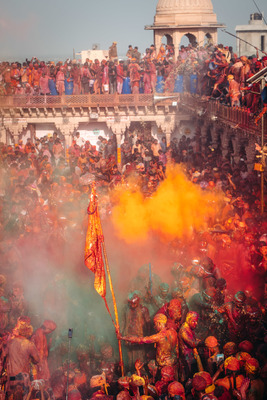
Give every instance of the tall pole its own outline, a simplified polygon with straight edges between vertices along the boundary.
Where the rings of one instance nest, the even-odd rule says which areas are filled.
[[[266,114],[263,114],[261,120],[262,124],[261,131],[261,147],[262,151],[261,164],[262,164],[261,171],[261,215],[263,215],[264,211],[264,180],[265,166],[265,162],[264,143],[264,115]],[[265,79],[262,79],[261,82],[261,92],[263,91],[265,84]]]
[[[120,329],[118,315],[117,305],[114,292],[113,286],[111,278],[109,266],[108,262],[107,255],[104,242],[102,242],[102,248],[104,256],[106,268],[106,271],[108,276],[109,284],[112,296],[113,301],[114,309],[115,316],[116,326],[118,330]],[[124,366],[122,354],[121,340],[119,338],[118,341],[119,353],[121,369],[122,376],[124,376]],[[100,220],[101,232],[102,230],[102,235],[103,237],[103,232],[101,222]]]
[[[71,342],[73,331],[72,329],[69,329],[68,334],[68,354],[67,371],[67,379],[66,396],[66,400],[68,400],[69,383],[69,379],[70,363],[70,356],[71,346]]]

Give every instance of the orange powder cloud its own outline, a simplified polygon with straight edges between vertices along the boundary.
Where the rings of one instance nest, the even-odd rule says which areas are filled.
[[[215,220],[216,216],[219,211],[221,202],[221,195],[217,193],[209,191],[204,191],[197,185],[188,180],[185,175],[178,166],[167,168],[167,178],[161,183],[153,197],[149,198],[144,198],[142,194],[136,186],[132,185],[127,187],[122,186],[118,187],[113,195],[114,206],[112,210],[112,221],[115,227],[117,235],[129,243],[145,240],[152,231],[156,232],[163,240],[172,240],[176,238],[188,238],[193,231],[200,231],[207,228],[210,222]]]

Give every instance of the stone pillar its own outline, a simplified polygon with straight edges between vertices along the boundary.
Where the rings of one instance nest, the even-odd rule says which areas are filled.
[[[201,152],[203,152],[204,153],[206,148],[207,138],[209,125],[205,119],[204,122],[200,128],[200,132],[201,148]]]
[[[210,126],[210,130],[212,139],[212,147],[215,149],[217,149],[218,145],[218,127],[214,124]]]
[[[204,46],[205,38],[205,32],[203,31],[198,31],[196,34],[197,39],[199,47],[200,46]]]
[[[175,59],[176,61],[179,53],[180,45],[180,44],[183,34],[181,32],[175,31],[174,30],[173,37],[173,42],[175,50]]]
[[[119,118],[112,118],[106,121],[106,123],[108,128],[116,135],[117,147],[117,162],[118,168],[120,171],[122,167],[121,162],[121,143],[122,135],[126,133],[126,129],[130,127],[130,120],[126,119],[128,120],[123,121]]]
[[[26,129],[28,124],[26,121],[17,121],[5,122],[4,120],[4,126],[8,131],[9,132],[13,142],[15,143],[13,144],[18,144],[19,138],[24,129]]]
[[[157,119],[156,122],[157,126],[165,133],[166,137],[167,146],[171,145],[170,144],[171,138],[171,134],[173,133],[176,124],[175,117],[173,116],[166,115],[166,116],[160,119]]]
[[[239,136],[238,138],[237,133],[236,131],[233,137],[232,135],[232,141],[234,152],[233,157],[236,164],[238,164],[238,163],[240,159],[240,155],[239,153],[240,149]]]
[[[255,142],[255,138],[252,136],[249,140],[248,144],[246,147],[247,165],[248,171],[250,172],[254,169],[255,157],[256,153]],[[261,159],[257,159],[259,160]],[[256,161],[258,162],[260,161]]]
[[[151,125],[151,135],[154,137],[158,137],[158,128],[156,123],[154,121]]]
[[[155,42],[156,54],[157,54],[160,48],[162,41],[162,39],[163,35],[157,31],[155,29]]]
[[[121,148],[122,134],[118,133],[116,135],[117,151],[117,162],[118,168],[120,171],[122,166],[121,163]]]
[[[221,142],[222,156],[225,160],[226,155],[228,154],[229,146],[229,142],[228,129],[225,127],[222,132],[220,138],[221,136]]]
[[[61,133],[64,137],[65,141],[65,157],[68,162],[69,162],[69,155],[68,150],[72,143],[72,137],[79,125],[79,123],[77,122],[70,122],[72,123],[61,121],[63,122],[55,122],[55,125],[56,127]]]
[[[66,123],[62,122],[55,122],[55,125],[56,127],[61,133],[64,137],[65,141],[65,148],[68,149],[72,142],[72,137],[79,125],[79,123],[77,122]]]
[[[6,130],[4,126],[2,126],[4,125],[0,126],[0,142],[6,144],[7,140],[6,134]]]

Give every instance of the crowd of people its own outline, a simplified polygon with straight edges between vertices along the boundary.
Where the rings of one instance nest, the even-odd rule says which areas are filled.
[[[204,47],[188,45],[180,47],[179,54],[175,56],[174,45],[162,45],[157,53],[154,44],[146,49],[144,54],[139,53],[137,46],[129,46],[125,59],[118,59],[115,41],[110,48],[108,57],[101,60],[93,60],[87,59],[83,64],[74,59],[56,63],[40,61],[35,58],[22,63],[17,62],[13,63],[2,62],[0,67],[0,95],[55,95],[102,94],[143,93],[147,94],[157,92],[192,92],[200,95],[218,99],[224,103],[233,106],[243,106],[249,108],[252,113],[257,113],[260,103],[260,82],[247,87],[246,80],[254,74],[267,66],[267,56],[259,57],[237,56],[231,47],[220,45],[215,46],[211,44]],[[194,83],[190,85],[190,80],[193,75]]]
[[[247,167],[245,152],[241,150],[238,161],[232,158],[230,149],[226,158],[222,157],[220,145],[215,150],[209,143],[201,144],[197,135],[193,138],[173,138],[168,145],[164,136],[159,140],[151,136],[150,130],[140,126],[128,132],[121,147],[122,169],[117,164],[115,134],[110,140],[99,136],[97,147],[84,140],[78,131],[74,136],[72,146],[66,150],[58,133],[40,138],[32,137],[13,146],[1,143],[0,150],[1,175],[0,189],[1,247],[0,304],[1,398],[21,400],[40,399],[62,400],[113,399],[123,400],[196,399],[233,399],[264,400],[266,396],[267,341],[266,286],[267,254],[266,215],[260,214],[260,181],[258,172]],[[92,182],[96,182],[101,217],[106,220],[112,212],[110,193],[118,186],[133,181],[145,198],[152,197],[166,177],[166,167],[181,163],[189,181],[201,187],[204,192],[223,192],[224,202],[220,215],[203,232],[193,232],[188,242],[176,239],[167,245],[172,264],[162,266],[162,277],[147,265],[140,267],[135,278],[129,282],[129,291],[120,305],[121,329],[116,331],[117,337],[125,343],[125,377],[118,360],[112,335],[104,338],[96,329],[96,315],[91,314],[97,305],[91,301],[84,303],[80,296],[81,282],[77,291],[68,291],[65,280],[71,264],[76,270],[83,269],[79,264],[79,243],[84,243],[87,217],[86,210]],[[72,348],[68,347],[69,310],[73,310],[75,326],[83,326],[82,334]],[[103,320],[99,327],[101,333],[104,329]],[[32,290],[35,296],[29,301]]]

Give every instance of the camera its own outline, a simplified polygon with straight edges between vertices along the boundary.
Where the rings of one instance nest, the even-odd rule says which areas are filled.
[[[216,356],[216,360],[217,364],[221,364],[224,360],[224,354],[217,354]]]
[[[72,338],[73,334],[73,329],[70,328],[68,331],[68,338]]]

